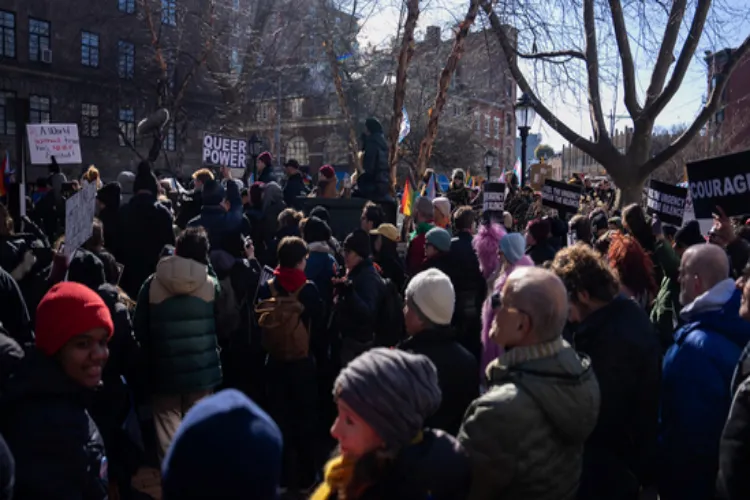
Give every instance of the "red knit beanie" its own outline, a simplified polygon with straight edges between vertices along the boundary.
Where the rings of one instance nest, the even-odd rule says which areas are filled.
[[[324,165],[318,170],[319,174],[327,179],[331,179],[335,177],[335,168],[330,165]]]
[[[108,307],[97,293],[84,285],[73,282],[63,282],[54,286],[45,294],[38,306],[36,314],[36,346],[47,355],[53,355],[63,347],[70,339],[96,328],[104,328],[108,334],[108,339],[112,336],[114,328],[112,319]]]

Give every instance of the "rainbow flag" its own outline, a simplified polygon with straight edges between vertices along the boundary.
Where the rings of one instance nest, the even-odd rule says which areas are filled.
[[[11,173],[10,161],[8,152],[6,151],[4,156],[0,164],[0,196],[6,196],[7,193],[6,176]]]
[[[401,200],[401,204],[400,211],[404,216],[412,216],[414,204],[417,194],[411,186],[409,179],[407,179],[404,188]]]
[[[475,179],[471,175],[471,174],[467,172],[466,174],[466,178],[465,185],[469,188],[473,188]]]

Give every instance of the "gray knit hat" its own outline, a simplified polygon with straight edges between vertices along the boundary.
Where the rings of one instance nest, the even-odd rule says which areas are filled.
[[[442,397],[438,383],[437,370],[431,361],[425,356],[413,354],[396,349],[374,348],[361,355],[348,364],[339,374],[334,384],[334,397],[339,398],[368,423],[389,448],[403,446],[411,442],[423,428],[424,420],[439,409]]]

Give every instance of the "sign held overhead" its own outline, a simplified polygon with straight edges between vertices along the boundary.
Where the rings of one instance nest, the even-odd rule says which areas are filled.
[[[687,189],[655,180],[651,180],[648,190],[647,197],[647,211],[650,215],[657,214],[660,220],[668,224],[674,225],[678,227],[682,225],[686,203],[687,193]]]
[[[688,186],[697,219],[710,219],[717,206],[721,207],[727,216],[738,216],[750,213],[750,150],[742,152],[703,160],[687,164]]]
[[[82,163],[79,137],[77,124],[64,124],[43,123],[39,124],[26,124],[31,164],[42,165],[51,163],[51,157],[54,156],[58,164],[78,164]]]
[[[248,157],[247,139],[230,138],[212,134],[204,134],[202,159],[204,164],[216,166],[227,166],[231,168],[245,168]]]
[[[557,181],[546,179],[542,189],[542,205],[558,210],[561,213],[576,213],[580,206],[583,190],[583,186],[575,185]]]

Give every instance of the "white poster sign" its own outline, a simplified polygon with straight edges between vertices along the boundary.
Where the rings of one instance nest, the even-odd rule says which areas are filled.
[[[54,156],[58,164],[78,164],[82,163],[79,137],[77,124],[63,124],[44,123],[40,124],[30,124],[26,125],[31,164],[43,165],[51,163],[51,157]]]
[[[84,182],[84,187],[72,196],[66,200],[66,207],[64,253],[68,258],[91,237],[93,228],[93,220],[95,215],[96,197],[97,190],[95,183],[88,183]]]
[[[227,166],[231,168],[245,168],[248,156],[247,151],[247,142],[245,139],[233,138],[229,138],[211,134],[204,134],[202,159],[204,164],[218,166]]]

